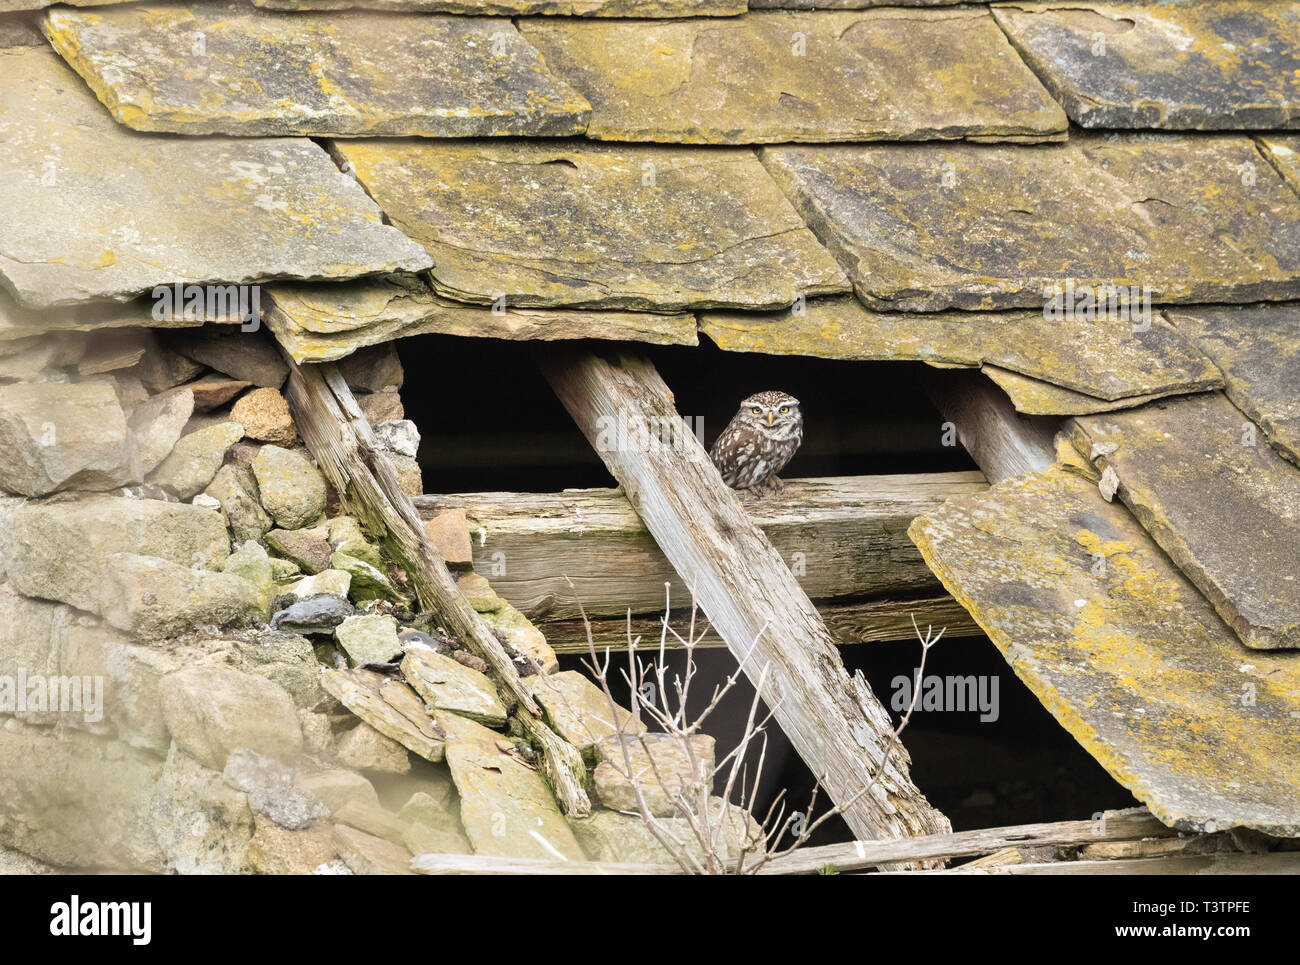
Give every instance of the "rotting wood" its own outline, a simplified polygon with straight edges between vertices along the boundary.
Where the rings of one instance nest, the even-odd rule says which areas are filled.
[[[1054,437],[1062,422],[1058,417],[1030,416],[1017,412],[1006,394],[982,373],[946,370],[927,373],[926,387],[932,400],[945,420],[955,427],[956,437],[982,471],[991,485],[1024,472],[1046,469],[1056,461]]]
[[[682,427],[671,393],[649,360],[628,352],[612,352],[607,356],[561,349],[547,356],[543,368],[552,388],[619,483],[677,573],[691,586],[700,605],[752,681],[763,675],[762,696],[792,744],[835,802],[844,807],[843,818],[855,835],[864,838],[897,838],[950,831],[948,820],[928,802],[911,781],[907,751],[895,739],[888,714],[860,675],[849,676],[817,611],[770,542],[750,520],[737,494],[725,487],[699,439],[684,430],[643,447],[622,442],[640,439],[642,426]]]
[[[944,640],[983,636],[983,632],[962,606],[950,596],[946,594],[906,599],[891,598],[857,602],[816,603],[819,614],[837,645],[915,640],[912,617],[922,629],[928,626],[945,629]],[[580,619],[552,622],[542,621],[535,623],[557,654],[588,654],[584,624]],[[599,648],[618,652],[627,650],[628,618],[609,617],[591,621],[593,638]],[[658,615],[645,614],[633,615],[631,623],[632,635],[657,646],[660,636],[662,612]],[[681,624],[689,617],[689,599],[678,598],[670,624],[681,632]],[[699,648],[725,648],[725,642],[711,629],[700,639]],[[665,640],[665,649],[678,649],[681,645],[670,633]]]
[[[501,644],[457,589],[448,569],[430,545],[410,498],[401,489],[394,467],[376,443],[370,427],[335,365],[300,366],[284,353],[291,370],[286,392],[299,432],[347,510],[383,541],[385,547],[407,572],[422,607],[432,611],[446,628],[486,662],[507,696],[519,705],[517,719],[542,752],[542,767],[565,813],[582,816],[590,812],[590,800],[585,788],[586,771],[579,751],[550,730]]]
[[[1145,809],[1137,808],[1104,813],[1103,819],[1083,820],[1001,827],[885,841],[871,840],[803,848],[770,862],[759,872],[764,875],[813,874],[830,869],[841,872],[866,870],[880,864],[904,861],[943,860],[987,854],[1011,847],[1081,846],[1105,842],[1139,841],[1149,839],[1177,839],[1178,832],[1160,823]],[[426,874],[469,874],[492,873],[521,874],[599,874],[626,873],[683,874],[677,864],[655,864],[635,865],[588,862],[519,861],[488,856],[439,855],[428,854],[416,856],[411,867]]]
[[[491,580],[493,589],[533,621],[578,620],[578,600],[591,619],[663,612],[666,582],[671,582],[671,599],[680,607],[690,596],[620,489],[581,489],[542,494],[493,492],[415,497],[415,506],[425,520],[448,508],[465,508],[472,536],[475,570]],[[978,471],[787,480],[781,496],[744,500],[745,509],[791,567],[807,595],[815,601],[942,592],[939,585],[906,533],[912,519],[937,507],[950,496],[980,491],[988,487]]]

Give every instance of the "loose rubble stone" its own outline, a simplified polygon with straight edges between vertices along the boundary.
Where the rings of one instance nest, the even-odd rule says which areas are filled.
[[[377,546],[363,539],[354,538],[338,542],[335,547],[337,552],[369,564],[369,565],[378,569],[383,567],[384,563],[381,551]]]
[[[318,635],[332,635],[334,628],[354,613],[354,609],[344,596],[325,594],[306,597],[275,613],[271,622],[272,627],[290,632]]]
[[[419,698],[404,685],[394,680],[386,680],[373,672],[361,670],[325,670],[322,674],[322,686],[352,712],[380,732],[427,760],[440,763],[444,754],[444,735],[429,716]]]
[[[503,726],[506,722],[506,709],[499,699],[495,686],[488,677],[430,649],[408,646],[401,663],[402,671],[407,682],[424,700],[429,707],[456,713],[489,726]]]
[[[234,642],[249,671],[265,678],[278,685],[288,693],[299,708],[314,708],[325,696],[319,685],[320,666],[311,642],[304,635],[268,628],[259,627],[234,634]]]
[[[1211,130],[1269,129],[1294,126],[1300,117],[1300,75],[1296,75],[1295,49],[1300,46],[1300,23],[1292,8],[1237,0],[1194,0],[1173,4],[1110,3],[1052,8],[1046,4],[1009,4],[992,7],[992,13],[1026,61],[1078,125],[1089,128],[1153,128]]]
[[[601,760],[593,774],[596,790],[602,802],[612,810],[634,812],[638,809],[634,784],[640,788],[647,807],[653,815],[670,817],[679,813],[675,801],[685,788],[700,782],[711,783],[715,757],[715,741],[710,735],[698,734],[684,740],[668,734],[647,734],[641,737],[612,735],[597,741],[596,751]],[[632,766],[629,774],[620,741],[626,748]]]
[[[595,762],[597,741],[617,733],[631,734],[644,733],[646,729],[644,723],[634,720],[628,710],[619,706],[614,712],[602,689],[578,671],[561,671],[550,674],[535,674],[525,679],[525,686],[546,712],[547,718],[558,735],[580,750],[591,762]]]
[[[259,388],[241,397],[232,408],[231,419],[243,427],[246,435],[250,438],[283,446],[291,445],[297,438],[297,430],[290,413],[288,404],[278,390],[273,388]]]
[[[406,456],[400,453],[388,452],[386,458],[393,467],[398,478],[399,487],[405,495],[414,498],[423,494],[422,473],[418,463],[414,458]]]
[[[1205,599],[1169,561],[1125,508],[1104,502],[1094,483],[1059,468],[1013,477],[980,495],[955,497],[913,522],[909,533],[944,584],[973,615],[1030,690],[1087,751],[1166,824],[1194,831],[1244,826],[1274,834],[1295,834],[1300,827],[1300,771],[1277,764],[1293,758],[1300,731],[1300,654],[1246,650]],[[1241,699],[1247,684],[1255,699],[1248,704]]]
[[[475,853],[524,858],[586,860],[583,853],[540,774],[492,745],[478,740],[451,740],[446,747],[447,762],[461,800],[460,819]]]
[[[457,508],[442,511],[432,519],[425,521],[423,528],[425,534],[438,554],[449,567],[472,567],[473,555],[468,523],[465,509]]]
[[[375,392],[390,389],[400,389],[404,381],[404,369],[394,346],[390,342],[357,351],[339,363],[339,371],[350,388],[355,390]]]
[[[472,854],[473,850],[461,826],[454,807],[437,801],[427,793],[417,791],[398,812],[398,819],[402,829],[402,843],[414,854],[428,853],[437,854]]]
[[[251,469],[228,463],[219,468],[204,493],[218,500],[233,538],[237,541],[262,538],[273,525],[271,518],[261,506],[256,479]]]
[[[217,373],[211,373],[184,385],[192,394],[194,402],[194,412],[206,412],[222,406],[252,386],[251,382],[236,379]]]
[[[546,641],[544,635],[519,611],[511,605],[502,601],[502,606],[494,612],[480,614],[485,623],[502,637],[504,644],[529,662],[529,670],[534,665],[544,674],[553,674],[559,667],[558,659],[554,651]]]
[[[222,422],[181,437],[171,452],[150,475],[149,480],[165,487],[184,500],[202,491],[210,484],[221,467],[227,450],[243,437],[244,429],[234,422]]]
[[[44,30],[54,46],[82,76],[120,122],[136,129],[190,134],[275,135],[414,135],[444,137],[512,135],[559,136],[583,132],[589,113],[587,101],[549,73],[541,58],[507,20],[355,11],[287,16],[236,6],[200,4],[149,11],[126,7],[85,13],[61,8],[48,14]],[[202,72],[178,72],[168,50],[189,50],[196,32],[210,38]],[[310,82],[286,83],[286,77],[311,78]]]
[[[362,722],[341,737],[337,744],[337,760],[342,765],[369,771],[400,774],[409,773],[411,766],[408,751],[399,743],[385,736],[366,723]]]
[[[184,567],[218,568],[230,554],[230,543],[220,514],[182,503],[97,496],[68,502],[25,504],[14,508],[0,534],[0,557],[4,558],[6,573],[17,589],[28,596],[58,600],[91,612],[99,611],[101,590],[111,575],[113,554],[130,553],[162,559]]]
[[[236,574],[191,568],[158,558],[120,552],[109,557],[105,583],[98,588],[101,595],[97,609],[111,625],[146,639],[166,639],[198,627],[247,622],[263,615],[263,592]]]
[[[180,438],[183,430],[194,410],[195,400],[192,390],[186,387],[182,387],[152,396],[135,408],[126,422],[134,435],[140,462],[139,470],[143,475],[152,472],[170,453]]]
[[[286,594],[296,600],[303,600],[324,594],[346,600],[350,589],[351,575],[341,570],[327,569],[321,572],[294,582],[286,590]]]
[[[371,425],[403,419],[405,414],[399,391],[384,391],[369,393],[357,393],[355,397],[362,414]]]
[[[1292,462],[1300,466],[1300,307],[1290,304],[1227,308],[1199,308],[1167,313],[1180,332],[1190,338],[1224,373],[1227,395],[1232,402],[1264,431],[1272,445]]]
[[[287,530],[299,529],[316,521],[324,512],[326,500],[326,484],[319,471],[307,457],[296,451],[288,450],[272,445],[262,446],[252,464],[252,469],[257,481],[262,505],[280,527]]]
[[[1120,480],[1119,495],[1159,545],[1198,588],[1248,647],[1268,649],[1300,647],[1300,596],[1295,565],[1300,544],[1300,471],[1255,437],[1252,427],[1225,396],[1215,393],[1160,402],[1137,409],[1077,419],[1076,447],[1082,452],[1104,451],[1092,460],[1099,470],[1112,469]]]
[[[418,451],[420,439],[419,431],[414,422],[406,420],[379,424],[373,427],[377,443],[383,448],[410,457],[414,458]]]
[[[687,313],[629,312],[524,309],[505,306],[504,310],[452,301],[435,294],[429,284],[413,276],[398,275],[341,284],[323,285],[290,283],[267,287],[275,307],[267,316],[268,324],[291,355],[301,363],[339,360],[364,347],[397,338],[426,334],[445,334],[513,340],[565,340],[589,338],[669,344],[696,345],[698,340],[693,316]],[[357,402],[371,424],[404,417],[398,394],[378,392],[358,395]]]
[[[436,262],[431,274],[440,293],[465,301],[529,307],[558,306],[663,311],[713,307],[774,308],[792,305],[797,296],[846,291],[845,277],[748,151],[588,144],[410,142],[359,140],[334,145],[394,224],[423,245]]]
[[[965,144],[763,148],[761,160],[817,234],[846,268],[858,295],[870,309],[927,312],[953,307],[970,310],[1022,307],[1043,309],[1046,291],[1079,293],[1104,286],[1147,286],[1153,303],[1226,302],[1295,298],[1300,294],[1300,200],[1267,165],[1259,165],[1254,143],[1244,137],[1208,136],[1085,135],[1030,151],[1021,147]],[[1240,170],[1255,170],[1251,185],[1243,185]]]
[[[107,490],[139,478],[135,450],[121,406],[111,386],[100,383],[67,384],[49,382],[0,385],[0,487],[14,493],[38,497],[61,489]]]
[[[246,381],[258,387],[278,389],[288,377],[288,368],[273,339],[263,332],[224,332],[210,326],[202,330],[170,332],[164,342],[182,355],[237,380]]]
[[[254,813],[254,832],[250,842],[248,856],[251,870],[256,874],[275,875],[302,875],[315,873],[317,868],[337,860],[338,848],[333,825],[326,822],[317,822],[305,829],[294,831],[285,830],[267,817]]]
[[[223,572],[235,575],[245,580],[254,591],[258,617],[264,621],[269,620],[276,590],[270,559],[262,545],[250,539],[234,551],[222,565]]]
[[[246,795],[226,784],[219,771],[204,766],[187,755],[174,749],[169,754],[150,802],[149,814],[154,831],[170,868],[181,874],[240,874],[249,871],[248,849],[253,833],[254,821]]]
[[[67,65],[48,49],[21,47],[0,50],[0,72],[7,80],[0,92],[0,143],[6,144],[5,165],[12,175],[0,187],[0,207],[10,214],[0,226],[0,276],[23,304],[43,308],[102,298],[124,299],[183,278],[194,284],[250,284],[277,278],[341,278],[394,270],[420,270],[430,265],[426,253],[382,221],[379,210],[354,180],[337,169],[323,149],[307,139],[212,139],[196,152],[194,142],[163,136],[141,136],[119,126]],[[117,172],[112,193],[101,190],[106,166]],[[51,173],[47,147],[54,142],[62,146]],[[24,133],[40,129],[46,136],[34,140]],[[129,234],[116,230],[124,223],[134,228]]]
[[[1161,392],[1194,392],[1220,387],[1223,377],[1207,357],[1156,313],[1144,320],[1117,317],[1045,317],[1043,312],[876,313],[850,298],[811,301],[798,312],[756,313],[712,312],[701,315],[701,330],[724,350],[867,360],[913,360],[946,365],[991,364],[1080,392],[1109,400]]]
[[[288,530],[274,529],[266,534],[265,541],[268,547],[277,554],[295,562],[308,574],[317,574],[329,568],[331,548],[327,541],[305,530]]]
[[[392,616],[361,614],[346,618],[334,631],[335,639],[354,667],[369,663],[388,663],[401,654],[402,646],[397,637],[397,622]]]
[[[162,685],[163,708],[167,725],[177,745],[206,765],[223,770],[230,754],[237,749],[253,751],[287,763],[294,762],[301,752],[301,732],[293,702],[283,689],[258,676],[220,667],[193,667],[167,676]]]
[[[308,827],[319,818],[327,817],[330,811],[319,799],[295,786],[293,770],[284,763],[249,750],[240,748],[230,752],[221,776],[226,784],[248,795],[248,804],[255,813],[266,816],[279,826],[288,830],[300,830]]]
[[[400,603],[406,602],[406,598],[395,588],[381,570],[371,564],[342,552],[334,552],[330,560],[331,568],[344,571],[351,576],[351,597],[359,603],[377,599]]]
[[[586,136],[602,140],[743,144],[798,141],[920,140],[972,136],[985,138],[1063,136],[1068,124],[1065,114],[1021,60],[985,9],[958,10],[751,13],[734,19],[685,19],[662,22],[546,18],[521,22],[521,31],[542,53],[551,68],[591,100],[592,113]]]

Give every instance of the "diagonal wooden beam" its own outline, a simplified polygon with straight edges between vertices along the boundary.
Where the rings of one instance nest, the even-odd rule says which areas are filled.
[[[906,750],[893,739],[890,718],[860,675],[849,677],[819,615],[774,547],[747,515],[736,493],[726,488],[701,443],[688,431],[677,431],[668,442],[646,442],[647,436],[683,425],[668,388],[647,358],[625,352],[601,355],[568,348],[546,358],[543,369],[554,391],[625,491],[630,502],[683,582],[693,587],[702,609],[755,685],[764,667],[768,668],[761,694],[786,735],[835,802],[846,805],[843,818],[858,838],[897,838],[950,831],[949,821],[927,801],[909,778]],[[881,775],[869,794],[860,793],[879,771]]]

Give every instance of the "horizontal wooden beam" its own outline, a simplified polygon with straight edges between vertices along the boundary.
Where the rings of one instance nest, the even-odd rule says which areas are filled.
[[[578,619],[576,593],[591,618],[663,613],[666,582],[675,601],[689,601],[689,593],[620,489],[583,489],[552,493],[485,493],[419,496],[414,503],[426,520],[447,508],[465,508],[473,536],[475,570],[489,579],[494,589],[530,619],[551,622]],[[937,507],[950,496],[979,492],[988,487],[978,471],[789,480],[781,496],[741,497],[748,515],[774,545],[811,599],[826,600],[943,593],[906,533],[912,519]]]
[[[950,596],[944,594],[902,599],[893,598],[858,602],[821,602],[816,607],[837,645],[904,640],[914,638],[912,616],[922,631],[928,626],[945,629],[944,640],[984,635],[982,631],[962,606]],[[587,654],[587,645],[584,627],[580,619],[535,623],[557,654]],[[601,649],[626,650],[628,626],[626,617],[607,617],[592,621],[593,639]],[[631,627],[633,638],[640,636],[643,643],[659,640],[662,610],[659,614],[633,615]],[[689,598],[679,598],[670,618],[670,625],[682,634],[689,615]],[[699,644],[703,648],[723,648],[724,642],[711,628]],[[669,650],[681,645],[669,634],[666,645]]]

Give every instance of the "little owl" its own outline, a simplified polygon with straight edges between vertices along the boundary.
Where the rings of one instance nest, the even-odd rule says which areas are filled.
[[[782,485],[776,474],[784,468],[796,452],[802,441],[803,421],[798,400],[781,391],[763,391],[746,398],[741,404],[738,412],[717,439],[710,451],[711,458],[727,486],[736,489],[770,490],[779,491]]]

